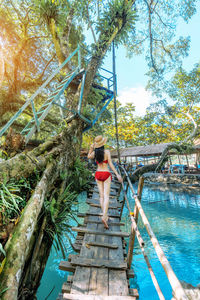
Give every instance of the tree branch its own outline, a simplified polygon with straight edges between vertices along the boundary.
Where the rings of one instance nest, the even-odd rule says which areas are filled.
[[[35,79],[37,82],[41,80],[46,70],[49,65],[53,60],[55,58],[56,54],[55,53],[52,57],[47,63],[45,67],[40,76],[36,79]]]
[[[23,24],[22,16],[19,11],[15,6],[12,1],[13,0],[9,0],[11,4],[19,19]]]
[[[96,39],[96,38],[92,25],[90,19],[88,5],[87,6],[87,14],[88,24],[90,29],[92,33],[93,38],[96,45],[97,40]]]
[[[173,26],[169,24],[164,23],[164,22],[156,10],[154,10],[154,12],[158,17],[163,25],[166,27],[170,27],[171,29],[175,29],[175,26]]]
[[[152,64],[153,69],[157,72],[155,73],[158,73],[158,71],[154,61],[153,52],[153,41],[152,30],[151,21],[152,23],[151,15],[152,13],[151,8],[151,4],[150,2],[150,6],[147,0],[145,0],[145,2],[148,8],[148,13],[149,27],[149,31],[150,47],[150,56]]]
[[[198,126],[191,114],[188,112],[184,113],[184,112],[181,113],[190,119],[190,121],[192,121],[194,127],[193,130],[189,136],[182,142],[181,143],[181,144],[186,143],[190,140],[192,140],[197,134],[198,130]]]

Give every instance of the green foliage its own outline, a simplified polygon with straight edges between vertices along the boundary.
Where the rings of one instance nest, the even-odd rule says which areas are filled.
[[[71,218],[75,219],[71,207],[75,201],[80,191],[87,189],[89,186],[89,177],[91,173],[86,167],[84,163],[77,159],[74,164],[73,168],[67,172],[61,173],[59,178],[63,181],[65,179],[68,184],[63,193],[60,195],[55,194],[54,197],[45,200],[45,205],[44,203],[45,210],[45,214],[47,218],[47,222],[48,224],[45,230],[53,243],[54,240],[54,246],[56,250],[61,250],[64,258],[66,252],[65,245],[63,239],[63,232],[67,239],[68,238],[71,244],[70,236],[71,232],[71,226],[69,225],[69,221]]]
[[[21,195],[20,191],[23,186],[23,184],[19,182],[19,183],[13,180],[12,180],[8,182],[7,183],[5,179],[4,182],[0,182],[0,211],[2,218],[2,220],[4,224],[8,223],[10,219],[17,217],[19,215],[20,211],[25,205],[26,202],[24,198],[19,195]]]
[[[4,249],[3,248],[2,244],[0,242],[0,255],[3,254],[6,258],[6,253]]]
[[[68,181],[71,182],[71,189],[76,192],[79,193],[84,190],[87,190],[89,187],[89,183],[91,175],[91,172],[87,167],[85,162],[83,162],[78,158],[75,162],[72,169],[70,171],[68,175]]]
[[[9,288],[6,288],[1,291],[0,292],[0,296],[4,294]]]
[[[45,213],[47,217],[48,226],[46,227],[46,231],[51,241],[54,242],[53,244],[56,250],[61,250],[62,254],[65,259],[65,253],[67,252],[65,248],[65,245],[63,241],[63,233],[65,233],[66,237],[69,238],[69,233],[71,233],[71,227],[69,224],[69,220],[71,216],[70,209],[72,204],[75,200],[77,197],[77,193],[75,192],[71,192],[71,185],[68,185],[64,192],[59,197],[57,200],[54,197],[51,201],[45,200]]]
[[[22,177],[20,180],[12,179],[9,181],[5,178],[3,182],[0,182],[0,221],[5,225],[19,217],[20,213],[25,206],[31,194],[32,189],[35,187],[38,178],[34,176],[31,176],[27,179]]]
[[[126,44],[130,39],[130,35],[132,35],[135,31],[136,16],[136,12],[134,8],[130,5],[128,1],[120,0],[113,0],[115,1],[111,1],[107,4],[106,8],[103,13],[102,16],[97,23],[96,27],[96,31],[102,33],[100,34],[105,35],[105,40],[106,38],[107,32],[111,31],[115,28],[119,26],[120,22],[122,24],[122,28],[119,35],[116,37],[115,41],[116,45],[122,44]]]

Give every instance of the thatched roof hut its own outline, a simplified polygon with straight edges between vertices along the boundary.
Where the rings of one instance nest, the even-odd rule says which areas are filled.
[[[120,149],[120,156],[123,157],[145,157],[152,156],[157,157],[155,156],[160,156],[165,149],[170,143],[165,143],[161,144],[157,144],[144,146],[137,146]],[[116,158],[118,157],[116,149],[110,152],[112,153],[111,154],[112,158]],[[194,153],[196,153],[200,151],[200,144],[199,144],[194,147],[195,148]],[[173,154],[172,152],[171,154]]]

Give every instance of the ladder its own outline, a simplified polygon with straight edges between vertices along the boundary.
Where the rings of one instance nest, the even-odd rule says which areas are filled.
[[[85,81],[86,75],[86,70],[81,68],[81,57],[80,46],[78,46],[73,52],[50,76],[36,91],[24,104],[19,110],[7,123],[0,131],[0,138],[20,116],[24,111],[27,107],[31,105],[33,116],[20,133],[22,135],[25,137],[25,143],[27,144],[34,134],[40,131],[40,126],[42,122],[46,117],[54,105],[58,106],[62,109],[69,110],[66,105],[64,107],[61,103],[60,98],[73,80],[77,77],[81,77],[81,89],[79,101],[77,111],[73,110],[72,113],[72,118],[77,116],[83,120],[86,124],[86,125],[83,131],[89,130],[94,125],[108,105],[112,101],[114,94],[111,88],[113,85],[113,73],[101,67],[100,70],[109,75],[104,76],[99,73],[95,75],[102,81],[106,82],[105,86],[97,84],[93,84],[93,86],[100,91],[102,91],[102,97],[101,101],[104,105],[99,112],[96,113],[98,107],[92,109],[93,120],[90,120],[81,114],[81,110],[84,88]],[[78,57],[78,65],[75,67],[67,74],[65,76],[59,84],[57,84],[53,92],[49,94],[45,102],[41,106],[37,111],[34,102],[37,96],[44,90],[57,74],[59,74],[61,70],[76,54]]]

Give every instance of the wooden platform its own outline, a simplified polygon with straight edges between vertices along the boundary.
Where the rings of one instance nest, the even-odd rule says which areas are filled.
[[[134,289],[129,289],[129,279],[134,276],[133,272],[127,269],[125,245],[124,236],[128,236],[127,233],[120,232],[119,206],[120,206],[116,199],[116,191],[118,190],[118,186],[116,183],[112,183],[112,196],[110,205],[111,207],[108,212],[110,216],[108,224],[109,224],[109,230],[105,229],[101,221],[101,210],[97,200],[99,197],[95,184],[92,183],[91,188],[90,197],[87,201],[89,209],[84,218],[85,227],[79,227],[73,230],[78,232],[74,248],[79,254],[70,256],[67,262],[61,262],[59,267],[62,270],[73,272],[74,276],[68,276],[67,282],[63,284],[62,294],[60,294],[58,299],[71,299],[82,300],[86,299],[91,300],[121,300],[130,299],[135,300],[138,296],[138,292]]]

